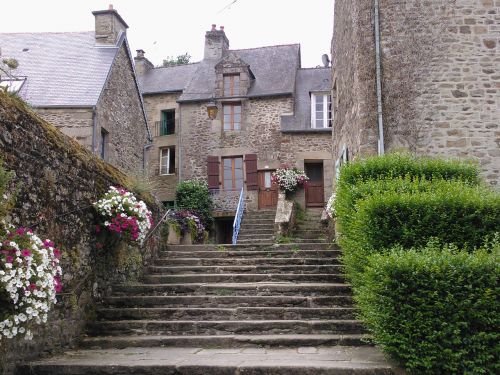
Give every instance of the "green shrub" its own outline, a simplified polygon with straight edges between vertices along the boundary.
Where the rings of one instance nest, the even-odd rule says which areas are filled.
[[[210,228],[213,222],[212,209],[213,211],[213,202],[209,192],[208,186],[206,182],[201,180],[187,180],[179,183],[176,192],[176,202],[178,210],[188,210],[195,211],[201,219],[202,223],[205,228]]]
[[[409,175],[413,177],[423,177],[427,179],[444,179],[448,180],[455,179],[463,180],[476,185],[480,183],[479,170],[477,165],[461,161],[445,160],[436,158],[418,157],[414,157],[408,154],[393,153],[382,156],[371,157],[352,163],[346,165],[342,167],[339,181],[339,185],[347,184],[351,185],[358,182],[373,179],[388,178],[392,178]]]
[[[3,161],[0,157],[0,221],[6,217],[10,211],[15,203],[15,194],[8,194],[9,187],[12,187],[11,184],[12,179],[14,176],[13,172],[4,170],[6,169],[3,166]]]
[[[344,261],[354,284],[358,274],[363,272],[367,256],[375,252],[379,252],[397,245],[407,248],[423,246],[432,238],[436,238],[444,242],[471,249],[482,246],[486,237],[500,231],[500,195],[485,188],[473,187],[458,183],[435,182],[435,188],[418,192],[392,190],[373,195],[357,203],[357,210],[344,227],[340,242],[345,252]]]
[[[364,274],[362,285],[356,289],[356,299],[360,308],[362,318],[373,336],[375,343],[399,362],[411,373],[426,374],[487,374],[500,373],[500,291],[499,280],[500,270],[498,241],[494,251],[489,253],[483,250],[472,253],[451,250],[433,242],[420,251],[398,248],[387,255],[375,254],[369,257],[369,262]]]

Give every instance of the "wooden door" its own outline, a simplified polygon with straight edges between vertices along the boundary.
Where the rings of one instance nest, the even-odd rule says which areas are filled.
[[[324,207],[324,188],[323,167],[323,163],[305,163],[305,172],[309,179],[305,187],[306,207]]]
[[[271,178],[272,171],[265,170],[267,171],[259,171],[259,209],[275,208],[277,204],[278,194],[278,188],[276,184],[272,183]]]

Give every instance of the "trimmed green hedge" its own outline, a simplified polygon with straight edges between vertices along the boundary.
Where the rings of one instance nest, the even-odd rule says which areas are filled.
[[[481,246],[486,238],[500,231],[500,195],[484,188],[472,187],[459,183],[440,181],[428,190],[399,192],[395,189],[370,196],[363,200],[358,201],[357,210],[343,228],[343,234],[340,238],[340,243],[345,252],[344,259],[348,271],[352,277],[353,283],[357,283],[357,275],[363,272],[367,256],[375,252],[381,252],[396,245],[408,248],[424,246],[432,238],[436,238],[444,242],[472,249]]]
[[[339,185],[347,184],[351,185],[363,181],[374,179],[403,177],[409,175],[413,177],[424,177],[427,179],[444,179],[449,180],[456,179],[469,182],[476,185],[480,183],[479,168],[474,164],[461,161],[446,160],[434,158],[414,157],[408,154],[393,153],[382,156],[370,157],[344,166],[341,170]]]
[[[363,284],[357,289],[356,298],[361,311],[361,317],[373,335],[374,341],[412,373],[425,374],[491,374],[500,372],[500,268],[498,243],[494,252],[479,251],[471,254],[465,251],[455,252],[436,243],[430,243],[427,247],[419,251],[400,248],[386,255],[376,254],[369,257],[369,263],[363,276]]]
[[[195,211],[199,216],[205,228],[209,230],[213,223],[213,218],[212,214],[213,206],[213,202],[206,181],[200,180],[185,180],[178,184],[176,192],[176,205],[178,209]]]

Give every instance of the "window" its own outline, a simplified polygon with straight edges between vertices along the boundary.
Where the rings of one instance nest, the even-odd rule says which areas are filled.
[[[100,151],[100,155],[101,159],[106,160],[107,160],[108,155],[107,148],[108,150],[109,133],[108,131],[101,127]]]
[[[169,148],[164,148],[160,149],[160,175],[167,175],[174,174],[175,172],[175,147],[167,147]]]
[[[239,74],[235,75],[224,75],[223,77],[224,91],[224,96],[234,96],[239,95],[240,91],[239,89],[240,83],[240,78]]]
[[[158,134],[159,136],[170,135],[175,133],[175,110],[167,110],[161,112],[161,120],[158,125]]]
[[[229,158],[223,158],[223,177],[222,175],[223,183],[223,190],[229,191],[232,190],[240,190],[243,186],[243,157],[231,157]]]
[[[241,130],[241,104],[223,104],[223,127],[224,131],[237,130]]]
[[[332,108],[331,95],[326,93],[313,93],[311,96],[311,128],[328,128],[332,127]]]
[[[6,88],[8,92],[14,93],[18,93],[26,80],[26,78],[13,78],[15,79],[10,79],[0,80],[0,88]]]

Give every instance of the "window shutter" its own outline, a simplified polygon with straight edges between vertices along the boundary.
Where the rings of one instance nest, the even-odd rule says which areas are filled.
[[[208,178],[208,186],[209,190],[219,190],[219,164],[220,166],[219,158],[216,156],[208,156],[207,160]]]
[[[257,155],[255,154],[249,154],[245,155],[246,177],[247,190],[258,190],[257,166]]]

